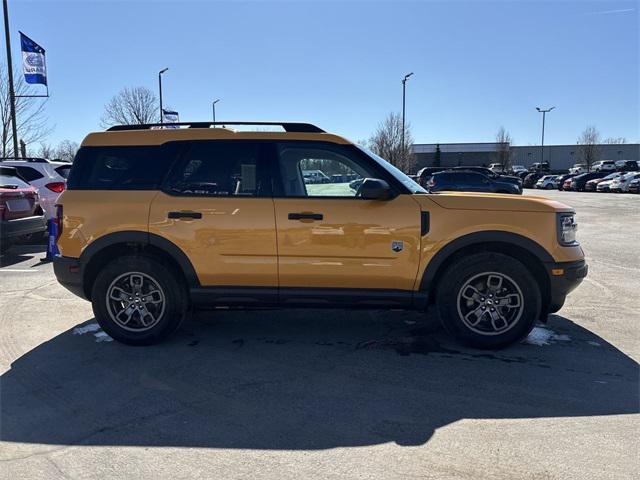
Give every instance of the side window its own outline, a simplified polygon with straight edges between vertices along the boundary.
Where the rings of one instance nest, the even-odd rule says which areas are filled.
[[[18,166],[16,168],[18,172],[23,178],[29,182],[40,179],[45,176],[36,170],[36,169],[29,167]]]
[[[128,146],[106,147],[84,147],[79,150],[74,164],[69,173],[67,188],[71,190],[75,189],[108,190],[156,190],[176,157],[176,144],[168,144],[164,146]]]
[[[284,194],[289,197],[356,197],[358,189],[364,178],[376,178],[376,174],[367,166],[339,146],[326,146],[314,144],[292,143],[281,143],[278,147],[278,158]]]
[[[258,143],[237,142],[223,142],[195,141],[188,143],[182,159],[173,170],[167,185],[169,193],[180,195],[231,196],[261,197],[271,196],[269,169],[261,155],[262,146]]]

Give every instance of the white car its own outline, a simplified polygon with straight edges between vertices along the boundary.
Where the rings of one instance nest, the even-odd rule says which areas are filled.
[[[542,189],[551,189],[556,188],[555,180],[556,180],[558,176],[556,175],[545,175],[538,180],[535,185],[535,188]]]
[[[522,165],[513,165],[511,168],[511,172],[514,174],[516,174],[527,171],[527,168]]]
[[[488,168],[494,172],[497,173],[502,173],[504,170],[504,166],[500,163],[491,163]]]
[[[631,172],[621,176],[613,180],[609,188],[611,192],[628,192],[631,181],[636,179],[640,179],[640,173],[636,172]]]
[[[577,175],[579,174],[586,173],[588,172],[587,165],[585,164],[574,164],[573,166],[569,168],[568,173]]]
[[[31,185],[37,189],[40,201],[40,204],[44,211],[47,219],[55,218],[55,204],[59,196],[66,187],[66,179],[71,168],[71,163],[51,161],[39,158],[12,159],[0,159],[0,165],[3,165],[15,167],[19,174],[23,178]]]
[[[601,160],[603,161],[594,162],[596,163],[592,164],[591,170],[595,172],[614,171],[616,170],[616,166],[615,161],[611,160]]]

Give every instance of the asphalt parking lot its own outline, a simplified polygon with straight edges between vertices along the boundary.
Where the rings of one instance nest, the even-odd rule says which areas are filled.
[[[0,472],[3,478],[238,478],[263,479],[356,478],[568,479],[634,478],[640,469],[639,401],[640,317],[640,195],[549,192],[539,194],[573,205],[578,212],[579,236],[588,257],[591,274],[557,314],[527,342],[495,353],[459,347],[445,336],[432,317],[402,312],[282,311],[200,312],[169,343],[136,349],[113,342],[96,327],[89,304],[73,296],[56,283],[50,264],[41,262],[42,248],[22,245],[0,259],[0,437]]]

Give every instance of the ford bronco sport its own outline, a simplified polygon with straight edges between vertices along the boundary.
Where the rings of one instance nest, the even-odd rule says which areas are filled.
[[[575,212],[568,206],[543,198],[471,193],[430,194],[388,162],[338,136],[304,123],[268,123],[283,131],[244,131],[227,128],[233,125],[263,125],[267,122],[175,123],[170,129],[151,125],[119,126],[87,136],[81,145],[57,209],[59,255],[53,264],[58,281],[72,292],[91,301],[97,322],[111,337],[133,346],[160,342],[177,329],[192,307],[313,307],[423,310],[434,303],[446,330],[462,342],[481,348],[499,348],[525,337],[535,323],[561,308],[566,296],[587,273],[583,252],[576,239]],[[305,171],[321,171],[332,183],[305,183]]]

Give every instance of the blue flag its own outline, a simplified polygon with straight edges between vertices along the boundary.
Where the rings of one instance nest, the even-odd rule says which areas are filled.
[[[20,32],[22,56],[23,60],[23,70],[26,82],[30,84],[40,84],[47,85],[45,55],[45,50],[39,45],[21,32]]]
[[[179,113],[176,111],[168,110],[163,108],[162,112],[163,114],[163,122],[168,123],[175,123],[179,122]],[[165,128],[179,128],[176,126],[168,126]]]

